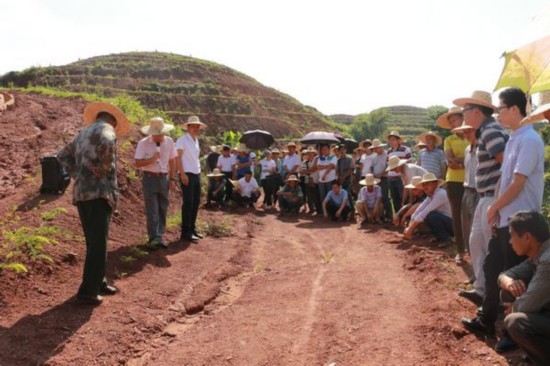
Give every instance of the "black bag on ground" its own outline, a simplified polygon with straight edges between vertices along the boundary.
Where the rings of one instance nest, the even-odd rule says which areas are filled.
[[[63,194],[70,182],[70,177],[66,171],[63,168],[56,156],[46,156],[41,158],[42,176],[42,184],[40,190],[40,194],[48,193],[59,194]]]

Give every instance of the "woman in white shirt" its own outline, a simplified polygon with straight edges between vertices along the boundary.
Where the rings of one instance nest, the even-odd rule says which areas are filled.
[[[264,209],[271,209],[273,205],[273,195],[275,187],[276,182],[276,178],[275,174],[277,170],[276,162],[272,158],[271,151],[267,150],[263,152],[264,158],[260,160],[261,172],[260,177],[261,181],[261,185],[264,191]]]

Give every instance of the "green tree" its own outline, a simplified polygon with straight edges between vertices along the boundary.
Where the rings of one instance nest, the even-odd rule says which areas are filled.
[[[358,141],[366,139],[380,138],[386,130],[386,123],[390,118],[391,114],[384,108],[375,110],[368,113],[361,114],[355,117],[350,126],[349,130],[352,137]]]
[[[435,105],[427,108],[427,112],[428,116],[433,122],[433,126],[432,131],[436,132],[438,134],[444,139],[450,135],[452,135],[451,134],[450,130],[446,129],[444,129],[436,125],[436,121],[440,116],[448,111],[448,108],[445,107],[441,105]]]

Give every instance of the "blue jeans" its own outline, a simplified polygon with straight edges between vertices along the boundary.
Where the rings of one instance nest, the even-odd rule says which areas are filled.
[[[425,221],[428,226],[437,239],[441,241],[446,241],[450,240],[453,235],[453,227],[451,218],[437,211],[432,211],[426,217]]]
[[[169,179],[167,175],[157,176],[144,175],[142,180],[147,226],[147,231],[150,242],[154,240],[160,241],[165,231],[167,214],[169,202]]]

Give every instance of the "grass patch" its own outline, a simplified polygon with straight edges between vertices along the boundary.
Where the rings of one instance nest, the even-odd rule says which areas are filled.
[[[224,237],[228,237],[233,235],[231,224],[226,220],[224,220],[220,222],[209,222],[197,221],[197,227],[198,231],[204,235],[209,236],[216,238]]]
[[[42,220],[45,221],[53,221],[60,214],[67,214],[67,209],[66,209],[62,207],[58,207],[44,212],[41,215]]]
[[[329,252],[324,252],[320,255],[323,262],[323,263],[327,264],[331,261],[333,257],[333,253]]]
[[[167,217],[167,223],[166,225],[167,229],[171,229],[173,228],[180,227],[182,222],[182,219],[181,212],[177,212]]]

